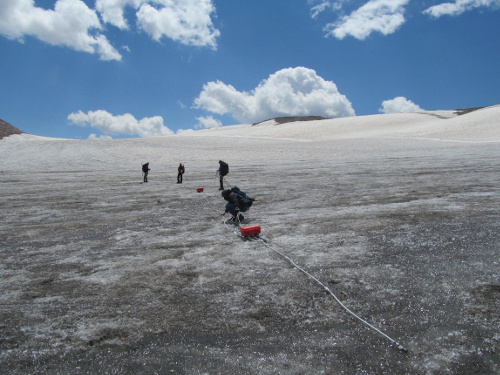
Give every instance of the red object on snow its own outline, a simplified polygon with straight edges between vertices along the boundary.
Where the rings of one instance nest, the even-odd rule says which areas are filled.
[[[203,192],[204,190],[204,188],[203,187],[199,187],[195,190],[197,190],[197,192]]]
[[[241,235],[245,237],[248,236],[257,235],[261,233],[261,227],[258,225],[250,225],[252,226],[241,227],[240,229]]]

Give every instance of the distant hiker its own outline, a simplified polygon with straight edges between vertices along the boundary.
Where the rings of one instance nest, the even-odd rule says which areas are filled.
[[[143,182],[148,182],[147,177],[150,170],[149,166],[149,162],[142,165],[143,178]]]
[[[220,164],[218,171],[220,182],[220,186],[219,190],[224,190],[223,184],[224,176],[226,176],[227,175],[229,171],[229,167],[228,164],[221,160],[219,160],[219,166]]]
[[[221,192],[221,196],[228,202],[226,205],[223,215],[228,212],[232,214],[232,221],[237,222],[244,220],[244,216],[239,212],[246,212],[252,205],[255,199],[251,198],[244,192],[236,186],[230,189],[224,190]]]
[[[180,163],[178,169],[177,183],[182,183],[183,175],[185,171],[185,168],[182,163]]]

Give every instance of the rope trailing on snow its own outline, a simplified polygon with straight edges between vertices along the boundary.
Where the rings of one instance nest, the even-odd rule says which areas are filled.
[[[325,289],[340,305],[341,307],[351,315],[392,342],[398,349],[406,353],[409,351],[398,342],[356,314],[341,302],[339,298],[325,285],[321,281],[298,265],[289,257],[275,248],[271,246],[262,238],[258,238],[259,242],[279,255],[289,262],[291,265],[303,273]]]
[[[263,243],[262,244],[266,247],[273,251],[280,256],[289,262],[292,266],[298,270],[303,273],[322,287],[327,291],[345,311],[355,318],[387,339],[401,351],[407,354],[408,350],[397,341],[392,338],[356,314],[341,302],[339,298],[324,284],[318,279],[314,276],[295,263],[292,259],[269,244],[267,239],[265,239],[259,236],[251,236],[250,240]],[[241,234],[233,230],[227,226],[227,219],[223,218],[223,224],[225,228],[233,232],[236,236],[242,237]],[[204,198],[208,205],[212,206],[212,205],[204,195]],[[240,223],[238,221],[238,228]],[[215,211],[217,211],[213,205]]]

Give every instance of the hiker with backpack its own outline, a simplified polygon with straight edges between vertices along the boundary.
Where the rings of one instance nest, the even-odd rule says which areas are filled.
[[[236,186],[230,189],[224,190],[221,192],[221,196],[228,202],[222,215],[223,217],[227,212],[231,213],[233,222],[240,222],[244,220],[244,216],[239,212],[246,212],[252,205],[255,199],[251,198],[244,192]]]
[[[219,160],[219,165],[220,165],[217,173],[219,174],[220,186],[219,190],[224,190],[223,184],[224,176],[226,176],[227,175],[229,171],[229,167],[228,164],[221,160]]]
[[[143,178],[143,182],[148,182],[147,177],[150,170],[149,166],[149,162],[146,163],[142,165]]]
[[[180,163],[178,169],[177,183],[182,183],[183,173],[184,175],[185,169],[185,168],[182,163]]]

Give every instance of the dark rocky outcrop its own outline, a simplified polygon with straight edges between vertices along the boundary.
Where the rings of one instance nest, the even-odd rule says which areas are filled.
[[[297,116],[293,117],[279,117],[262,121],[257,123],[251,124],[253,125],[257,125],[267,121],[273,120],[275,121],[277,125],[279,125],[291,122],[305,121],[322,120],[327,119],[327,118],[319,116]]]
[[[23,134],[24,132],[20,130],[8,123],[0,119],[0,139],[2,139],[11,135],[16,134]]]
[[[485,107],[473,107],[475,108],[458,109],[455,110],[455,114],[459,115],[458,116],[466,114],[480,109],[487,108]]]

